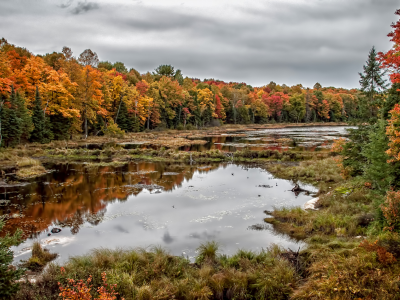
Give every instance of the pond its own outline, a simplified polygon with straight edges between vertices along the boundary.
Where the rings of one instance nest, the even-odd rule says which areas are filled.
[[[194,145],[181,147],[180,150],[189,151],[205,151],[213,149],[218,149],[224,151],[232,152],[246,148],[250,150],[281,150],[291,148],[298,150],[318,151],[324,149],[329,148],[334,140],[347,135],[346,129],[351,128],[347,126],[320,126],[318,127],[302,127],[288,128],[290,127],[275,129],[276,128],[244,132],[236,132],[237,136],[233,136],[228,134],[216,137],[205,137],[208,143],[203,145]]]
[[[275,178],[265,170],[254,165],[221,164],[199,165],[191,165],[167,163],[132,162],[121,167],[100,167],[92,168],[85,164],[68,164],[45,166],[55,171],[25,185],[11,188],[0,187],[0,213],[10,216],[5,229],[12,232],[18,227],[22,227],[26,233],[28,238],[23,244],[15,248],[16,261],[30,257],[30,247],[34,241],[38,240],[49,249],[60,254],[59,260],[63,261],[70,256],[87,253],[91,249],[101,247],[140,247],[161,246],[167,249],[173,254],[186,256],[192,259],[196,256],[196,249],[202,242],[214,240],[220,243],[222,252],[230,255],[238,249],[260,250],[274,243],[297,250],[299,246],[296,242],[275,234],[263,220],[266,216],[263,211],[271,209],[275,206],[293,206],[302,205],[313,196],[303,193],[297,195],[291,191],[295,183],[289,181]],[[314,193],[316,189],[310,185],[302,187]],[[61,233],[50,233],[53,228],[61,228]]]
[[[232,152],[246,148],[250,150],[283,150],[291,148],[297,150],[319,151],[330,147],[334,140],[347,135],[347,129],[354,128],[347,126],[308,126],[303,127],[274,128],[250,131],[240,131],[223,134],[219,134],[214,136],[196,137],[196,139],[202,139],[208,142],[202,145],[192,145],[180,147],[179,150],[186,151],[206,151],[216,149],[227,152]],[[127,149],[144,148],[159,149],[159,146],[133,143],[124,143],[123,146]]]

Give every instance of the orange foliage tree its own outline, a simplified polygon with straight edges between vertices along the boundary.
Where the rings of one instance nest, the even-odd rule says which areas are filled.
[[[390,111],[391,118],[388,121],[388,125],[386,128],[386,133],[389,139],[389,149],[385,152],[392,158],[387,162],[391,162],[400,161],[400,105],[396,104],[393,110]]]

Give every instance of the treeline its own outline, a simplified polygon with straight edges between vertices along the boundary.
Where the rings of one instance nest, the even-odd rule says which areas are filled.
[[[371,93],[368,83],[361,89],[346,90],[341,88],[323,87],[317,82],[312,89],[305,88],[300,84],[293,86],[279,85],[273,82],[261,87],[253,87],[244,83],[224,82],[219,80],[184,78],[181,71],[169,65],[161,65],[151,73],[141,74],[133,68],[128,70],[122,62],[99,61],[97,54],[88,49],[75,58],[70,48],[64,47],[60,53],[55,52],[41,56],[32,54],[27,49],[10,44],[3,38],[0,42],[0,100],[1,138],[3,146],[13,146],[24,141],[45,143],[52,140],[68,139],[74,134],[81,133],[85,138],[89,135],[120,134],[124,132],[139,132],[147,129],[162,128],[188,129],[210,125],[218,125],[222,123],[241,124],[258,124],[280,122],[319,122],[362,121],[377,117],[380,106],[384,98],[383,90],[377,90],[373,85]]]

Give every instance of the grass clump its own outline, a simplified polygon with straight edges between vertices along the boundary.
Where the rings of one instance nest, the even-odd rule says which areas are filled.
[[[367,234],[368,226],[373,223],[376,217],[374,213],[374,200],[365,188],[360,188],[345,196],[341,192],[333,191],[320,197],[318,202],[319,210],[315,211],[308,211],[304,210],[300,207],[286,208],[278,208],[271,212],[267,213],[273,217],[267,217],[265,221],[273,225],[274,229],[281,233],[287,234],[295,239],[302,240],[313,234],[320,234],[339,236],[357,236]]]
[[[341,169],[335,157],[330,157],[321,160],[317,160],[317,159],[300,162],[299,166],[294,166],[290,167],[279,164],[271,165],[267,166],[268,170],[279,177],[286,179],[300,180],[301,181],[316,184],[321,183],[339,183],[344,181],[344,179],[341,175]]]
[[[39,176],[46,173],[46,169],[44,168],[39,160],[30,158],[28,157],[23,157],[18,160],[17,165],[18,171],[17,169],[16,175],[21,178],[27,178]]]
[[[197,251],[198,255],[196,259],[196,263],[200,264],[206,261],[212,263],[216,262],[217,256],[219,253],[218,251],[219,247],[218,243],[214,241],[213,241],[202,244],[197,248]]]
[[[79,280],[91,277],[91,282],[93,286],[93,297],[98,287],[102,286],[105,273],[109,284],[117,284],[115,290],[122,298],[139,300],[152,299],[288,299],[299,278],[291,264],[280,256],[282,250],[276,247],[257,253],[241,251],[231,257],[219,254],[218,245],[214,243],[207,243],[199,247],[199,256],[194,264],[184,257],[173,256],[161,248],[154,248],[149,251],[143,249],[125,250],[95,249],[89,255],[73,257],[62,267],[52,264],[44,271],[42,279],[35,285],[24,284],[21,290],[15,299],[58,299],[58,281],[63,287],[68,283],[68,279]]]
[[[34,242],[34,243],[32,247],[32,255],[27,261],[23,262],[21,266],[28,269],[32,271],[41,271],[46,265],[46,264],[55,259],[58,255],[53,253],[50,253],[47,249],[43,249],[39,242]]]
[[[94,169],[100,167],[120,167],[128,163],[129,162],[118,161],[114,161],[112,162],[92,162],[85,164],[85,167],[89,169]]]

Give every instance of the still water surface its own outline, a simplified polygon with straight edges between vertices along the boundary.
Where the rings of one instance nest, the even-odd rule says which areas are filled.
[[[240,131],[204,137],[196,137],[196,139],[202,139],[208,142],[202,145],[192,145],[180,147],[179,150],[186,151],[206,151],[216,149],[227,152],[234,152],[245,148],[258,151],[265,150],[278,150],[280,151],[289,149],[315,151],[325,150],[330,147],[334,140],[348,135],[347,129],[355,127],[343,126],[309,126],[311,127],[274,128],[250,131]],[[149,145],[134,143],[125,143],[120,144],[127,149],[143,148],[158,149],[162,146]],[[99,145],[93,145],[93,147],[99,147]]]
[[[348,135],[347,129],[352,128],[348,126],[319,126],[313,127],[278,128],[274,128],[254,131],[236,132],[243,136],[228,136],[230,134],[213,137],[205,137],[208,143],[203,145],[193,145],[181,147],[180,150],[189,151],[205,151],[215,149],[232,152],[246,148],[252,150],[260,151],[263,150],[285,150],[291,148],[296,148],[296,150],[318,151],[324,149],[329,148],[335,139]]]
[[[278,206],[299,206],[311,199],[311,195],[302,194],[296,195],[290,191],[294,186],[293,182],[275,178],[265,170],[254,166],[230,164],[193,165],[143,162],[131,163],[120,168],[111,167],[89,168],[84,164],[47,166],[55,170],[23,187],[0,188],[0,198],[12,204],[11,211],[7,211],[9,206],[0,206],[0,213],[14,215],[7,223],[7,229],[12,231],[21,226],[31,236],[20,246],[15,248],[16,260],[28,258],[30,254],[29,247],[37,239],[51,250],[60,254],[59,260],[62,261],[73,255],[83,254],[94,248],[101,247],[117,248],[163,246],[175,255],[183,255],[192,258],[196,256],[195,250],[202,242],[214,240],[219,242],[224,253],[231,254],[238,249],[260,250],[274,243],[294,249],[300,247],[295,242],[274,234],[271,230],[254,230],[252,226],[259,224],[268,227],[263,221],[265,215],[263,211]],[[63,229],[60,233],[49,233],[54,227]],[[304,186],[311,192],[317,191],[311,186]]]

